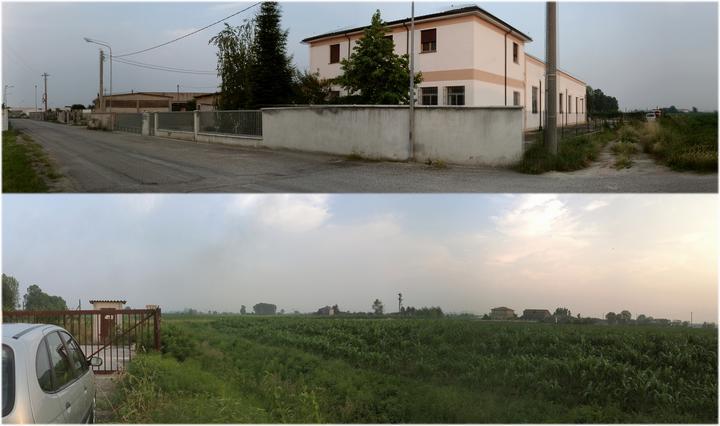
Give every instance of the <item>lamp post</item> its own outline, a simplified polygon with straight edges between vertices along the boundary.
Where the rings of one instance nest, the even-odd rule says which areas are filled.
[[[107,47],[109,49],[110,57],[109,61],[110,63],[110,95],[109,108],[109,112],[112,112],[112,55],[112,49],[110,45],[104,42],[84,37],[84,40],[89,43],[92,43]],[[102,96],[102,94],[99,95]]]

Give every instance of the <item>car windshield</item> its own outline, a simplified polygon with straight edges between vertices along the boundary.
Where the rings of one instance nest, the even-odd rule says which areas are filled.
[[[7,345],[3,345],[2,350],[2,416],[4,417],[11,412],[14,404],[15,377],[14,372],[14,353]]]

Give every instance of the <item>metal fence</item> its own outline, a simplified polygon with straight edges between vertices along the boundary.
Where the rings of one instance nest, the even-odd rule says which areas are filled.
[[[161,112],[157,113],[158,124],[157,125],[158,129],[164,130],[177,131],[194,132],[194,112],[190,111],[191,112]]]
[[[117,113],[115,117],[114,124],[114,130],[120,131],[140,134],[142,133],[143,117],[143,113]]]
[[[262,136],[262,112],[259,110],[237,110],[235,111],[203,111],[199,112],[199,133],[205,133],[246,136]]]
[[[125,370],[135,354],[149,350],[160,350],[160,323],[161,311],[157,309],[131,309],[117,310],[113,309],[62,311],[15,311],[2,313],[2,323],[29,323],[52,324],[65,328],[77,341],[86,357],[97,356],[104,360],[102,365],[92,367],[95,373],[104,374]]]

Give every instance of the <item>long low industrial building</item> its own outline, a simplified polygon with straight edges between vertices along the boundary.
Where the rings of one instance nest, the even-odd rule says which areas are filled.
[[[545,63],[540,59],[525,53],[525,45],[533,40],[527,35],[477,6],[471,6],[415,17],[415,72],[422,71],[423,81],[419,84],[418,104],[425,105],[470,106],[520,106],[524,107],[523,126],[526,130],[536,129],[545,123],[546,102]],[[324,79],[334,78],[342,74],[340,59],[347,58],[362,37],[365,26],[308,37],[302,41],[310,47],[310,69]],[[558,126],[570,126],[586,122],[586,83],[564,71],[558,70]],[[397,54],[410,54],[410,18],[386,22],[387,37],[391,37]],[[332,87],[335,95],[345,94],[340,87]]]
[[[198,105],[198,99],[204,99],[214,94],[202,92],[131,92],[103,96],[101,100],[94,99],[95,112],[106,112],[127,113],[150,112],[188,111],[196,109],[193,104]]]

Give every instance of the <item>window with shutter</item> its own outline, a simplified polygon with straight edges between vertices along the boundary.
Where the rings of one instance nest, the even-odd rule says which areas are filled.
[[[437,50],[436,37],[436,29],[430,29],[426,30],[421,30],[421,52],[425,53],[426,52],[434,52]]]

